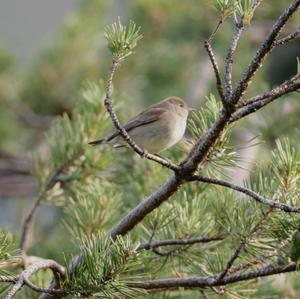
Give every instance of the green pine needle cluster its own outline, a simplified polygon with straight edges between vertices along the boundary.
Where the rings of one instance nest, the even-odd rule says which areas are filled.
[[[107,230],[115,223],[118,221],[117,214],[114,210],[116,206],[121,206],[122,204],[120,197],[121,196],[114,191],[114,186],[107,182],[103,183],[101,179],[95,178],[86,185],[81,187],[81,183],[77,183],[72,186],[73,194],[74,196],[69,196],[67,205],[64,210],[65,214],[64,223],[66,227],[74,239],[74,240],[81,239],[85,237],[90,237],[96,234],[100,231]]]
[[[98,233],[91,237],[85,237],[80,240],[78,245],[80,254],[80,257],[77,262],[67,274],[66,288],[72,291],[78,298],[92,296],[99,298],[123,298],[125,297],[134,298],[141,295],[143,292],[126,286],[126,283],[135,281],[140,278],[138,275],[132,275],[132,271],[139,269],[140,265],[138,259],[138,255],[132,246],[128,237],[124,239],[120,236],[113,240],[106,234]]]
[[[1,266],[1,263],[12,263],[17,261],[19,257],[18,258],[18,253],[14,248],[14,243],[12,239],[12,236],[0,230],[0,264]],[[0,296],[4,295],[4,294],[10,286],[9,284],[3,284],[3,282],[0,286]],[[0,268],[0,275],[6,276],[12,274],[5,270],[2,270],[0,266]]]
[[[62,197],[61,189],[52,188],[54,183],[58,182],[65,187],[72,182],[89,176],[95,172],[95,167],[104,168],[109,161],[109,154],[104,151],[102,160],[87,142],[100,137],[109,123],[103,103],[104,95],[104,87],[102,83],[87,83],[81,92],[81,96],[73,110],[71,116],[65,114],[55,120],[50,130],[46,136],[46,158],[42,155],[38,155],[35,161],[35,172],[40,181],[42,193],[51,189],[53,196],[48,195],[48,200],[52,199],[59,204]]]
[[[253,17],[254,12],[255,0],[215,0],[215,7],[221,15],[221,20],[225,20],[228,17],[234,14],[236,14],[240,16],[243,21],[244,24],[250,24],[251,21]]]
[[[258,167],[257,172],[254,173],[254,178],[247,183],[251,188],[271,199],[293,206],[298,206],[299,204],[300,185],[299,181],[300,175],[300,151],[298,147],[292,145],[289,139],[276,140],[276,148],[271,153],[271,159],[266,163]]]
[[[238,7],[239,1],[235,0],[215,0],[214,3],[215,7],[217,10],[221,15],[221,19],[224,20],[228,17],[230,16],[237,11]]]
[[[140,27],[137,27],[135,23],[131,19],[128,26],[122,25],[119,18],[118,21],[109,26],[105,27],[105,37],[107,40],[109,49],[115,57],[117,57],[122,60],[133,53],[133,49],[137,46],[137,42],[143,37],[140,33]]]

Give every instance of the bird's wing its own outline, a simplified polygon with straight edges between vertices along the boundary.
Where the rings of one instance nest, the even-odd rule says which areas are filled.
[[[161,118],[162,114],[166,112],[166,109],[162,108],[158,108],[150,107],[149,108],[145,110],[132,119],[126,124],[125,123],[124,129],[128,132],[133,129],[143,125],[151,123]],[[105,140],[110,141],[119,135],[119,132],[116,132],[110,136]]]

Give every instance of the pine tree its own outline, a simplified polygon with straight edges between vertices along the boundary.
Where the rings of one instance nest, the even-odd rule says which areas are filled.
[[[88,82],[81,92],[81,97],[73,109],[71,116],[65,114],[54,121],[46,137],[47,158],[37,153],[34,159],[35,174],[39,182],[39,194],[34,206],[25,221],[18,250],[14,250],[8,233],[0,232],[0,286],[4,298],[23,298],[33,297],[40,292],[40,298],[94,298],[215,298],[221,296],[228,298],[257,298],[261,295],[255,290],[260,283],[258,278],[283,273],[297,271],[300,254],[300,202],[300,147],[289,137],[276,140],[276,148],[271,152],[269,160],[258,164],[247,181],[242,186],[230,182],[230,174],[240,166],[240,159],[232,136],[239,125],[240,120],[283,96],[298,90],[300,86],[299,60],[297,73],[286,81],[270,90],[248,98],[246,93],[264,59],[277,47],[287,44],[299,35],[299,31],[279,39],[280,30],[296,12],[300,5],[300,0],[293,0],[277,20],[239,80],[233,85],[233,68],[237,59],[234,54],[240,39],[262,1],[256,0],[215,0],[215,7],[219,14],[217,26],[205,43],[205,48],[210,59],[216,80],[216,93],[207,96],[205,104],[191,115],[188,126],[191,136],[190,145],[185,151],[178,147],[169,153],[168,158],[147,153],[137,145],[123,128],[117,116],[126,110],[126,105],[115,105],[115,99],[123,96],[112,88],[115,72],[125,67],[129,56],[134,62],[134,52],[142,37],[140,28],[132,20],[126,27],[120,20],[105,29],[105,37],[112,55],[110,68],[106,82]],[[63,208],[63,223],[74,253],[62,253],[60,257],[49,259],[28,255],[28,235],[35,215],[42,204],[58,205]],[[122,155],[108,147],[94,148],[87,145],[88,141],[104,134],[112,123],[128,144],[128,149],[123,150]],[[219,66],[212,46],[215,36],[222,28],[225,20],[233,23],[234,29],[222,72]],[[18,273],[10,268],[21,269]]]

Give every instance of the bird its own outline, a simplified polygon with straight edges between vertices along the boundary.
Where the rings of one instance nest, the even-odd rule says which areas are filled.
[[[189,112],[194,109],[189,108],[187,104],[180,98],[175,96],[171,96],[151,106],[150,106],[129,121],[124,126],[124,128],[135,143],[146,152],[152,154],[157,154],[171,147],[180,141],[183,137],[186,130],[187,120]],[[126,141],[125,141],[118,131],[107,137],[89,142],[89,144],[94,146],[104,144],[108,144],[116,148],[123,147],[127,145]]]

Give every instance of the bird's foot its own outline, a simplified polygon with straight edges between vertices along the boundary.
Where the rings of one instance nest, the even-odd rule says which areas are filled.
[[[149,153],[148,152],[146,149],[143,149],[143,151],[141,155],[142,158],[146,158]]]

